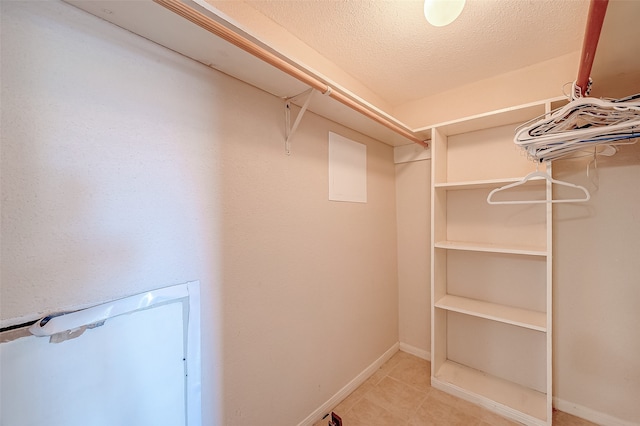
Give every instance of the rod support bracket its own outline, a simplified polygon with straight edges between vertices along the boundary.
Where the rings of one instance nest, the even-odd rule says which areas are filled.
[[[285,99],[285,149],[286,155],[291,155],[291,140],[300,123],[301,120],[308,107],[314,92],[314,88],[311,88],[295,96]],[[291,123],[291,104],[303,97],[306,97],[303,105],[297,115],[292,126]]]

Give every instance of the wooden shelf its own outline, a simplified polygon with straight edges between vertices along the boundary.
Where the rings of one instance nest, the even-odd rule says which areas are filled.
[[[528,425],[548,425],[552,422],[551,307],[552,253],[552,210],[549,204],[494,206],[486,202],[491,190],[522,181],[523,177],[540,167],[527,159],[513,144],[513,135],[517,126],[544,113],[552,103],[560,103],[562,98],[554,98],[417,129],[431,134],[432,196],[431,216],[432,246],[431,269],[432,383],[443,390],[482,405],[489,409]],[[508,199],[548,199],[552,194],[546,179],[538,177],[509,190]],[[541,169],[551,174],[550,165]]]
[[[546,332],[546,315],[545,313],[498,304],[452,295],[446,295],[435,303],[435,307],[446,310],[500,322],[526,328],[542,332]]]
[[[448,136],[470,132],[493,127],[498,127],[504,125],[515,123],[523,123],[534,117],[544,114],[544,102],[532,102],[532,103],[511,107],[445,122],[426,126],[414,129],[414,132],[428,134],[432,128],[439,128]],[[553,98],[559,100],[560,98]]]
[[[434,244],[436,248],[440,248],[450,250],[458,250],[467,251],[486,252],[501,253],[521,255],[542,256],[546,256],[547,252],[544,248],[527,246],[513,246],[499,245],[484,243],[450,241],[449,241],[439,241]]]
[[[534,424],[545,425],[547,416],[547,395],[543,393],[459,364],[447,359],[436,373],[432,380],[433,386],[484,406],[489,407],[507,416],[527,424]]]
[[[520,181],[523,178],[521,177],[494,179],[461,182],[457,182],[435,183],[434,186],[436,189],[455,190],[480,189],[492,189]],[[537,177],[530,180],[531,184],[544,184],[545,180]]]

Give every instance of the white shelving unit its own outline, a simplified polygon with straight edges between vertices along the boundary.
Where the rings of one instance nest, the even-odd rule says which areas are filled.
[[[490,205],[485,201],[491,190],[519,180],[537,168],[513,143],[514,129],[520,124],[559,106],[563,100],[557,98],[427,127],[418,131],[431,133],[432,161],[432,260],[431,271],[432,359],[431,380],[434,387],[479,404],[522,423],[534,425],[549,425],[552,421],[552,301],[552,204]],[[551,185],[540,179],[518,189],[510,195],[551,199]]]

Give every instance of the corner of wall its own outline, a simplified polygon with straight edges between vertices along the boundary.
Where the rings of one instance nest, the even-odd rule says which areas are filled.
[[[327,401],[319,407],[305,419],[297,425],[300,426],[310,426],[319,420],[320,420],[324,413],[329,411],[343,400],[370,377],[399,350],[399,343],[395,343],[376,360],[365,369]]]
[[[399,346],[399,350],[415,356],[424,360],[431,361],[431,352],[423,350],[414,346],[401,342],[400,342]]]

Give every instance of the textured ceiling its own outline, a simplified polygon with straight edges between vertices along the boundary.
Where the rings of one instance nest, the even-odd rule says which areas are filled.
[[[422,0],[245,0],[246,4],[260,12],[357,79],[391,105],[396,106],[466,84],[580,50],[589,2],[585,0],[468,0],[460,17],[451,25],[439,28],[430,26],[423,17]]]

